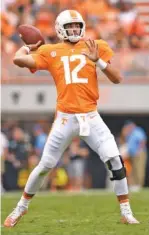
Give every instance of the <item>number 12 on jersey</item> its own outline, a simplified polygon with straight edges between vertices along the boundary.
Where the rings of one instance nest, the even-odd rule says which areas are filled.
[[[68,57],[70,56],[62,56],[61,59],[62,63],[63,61],[64,69],[64,73],[66,84],[77,83],[88,83],[88,78],[78,78],[78,73],[86,64],[86,59],[84,55],[71,55],[73,56]],[[70,67],[70,63],[76,60],[80,60],[80,62],[71,72]]]

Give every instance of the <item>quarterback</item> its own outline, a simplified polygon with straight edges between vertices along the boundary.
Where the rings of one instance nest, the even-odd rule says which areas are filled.
[[[51,131],[49,135],[43,151],[42,157],[39,163],[32,172],[29,177],[22,196],[15,209],[9,214],[4,223],[4,227],[14,227],[25,213],[27,213],[30,202],[33,197],[39,189],[43,182],[48,172],[55,167],[65,150],[69,145],[74,137],[79,136],[99,155],[101,159],[108,167],[112,175],[111,180],[115,181],[114,191],[120,205],[121,223],[135,224],[139,223],[133,215],[129,202],[127,181],[125,168],[114,138],[109,129],[100,116],[97,111],[97,101],[99,98],[98,85],[96,69],[98,67],[107,77],[110,81],[116,84],[121,83],[121,77],[119,71],[112,66],[111,59],[113,56],[113,52],[106,42],[102,40],[84,40],[85,28],[85,23],[82,17],[77,11],[71,10],[65,10],[58,15],[55,24],[55,28],[57,35],[61,42],[56,44],[48,44],[40,46],[40,41],[36,44],[21,47],[16,53],[14,57],[14,64],[20,67],[25,67],[31,70],[47,70],[51,73],[54,80],[57,91],[57,98],[56,117]]]

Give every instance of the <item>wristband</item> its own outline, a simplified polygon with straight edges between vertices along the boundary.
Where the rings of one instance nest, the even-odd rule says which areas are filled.
[[[26,51],[28,55],[30,51],[30,48],[27,46],[23,46],[23,47]]]
[[[96,66],[100,68],[102,70],[103,70],[107,67],[107,63],[101,59],[98,59],[96,63]]]

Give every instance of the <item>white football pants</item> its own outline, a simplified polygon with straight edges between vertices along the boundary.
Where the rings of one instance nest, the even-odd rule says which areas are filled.
[[[51,168],[55,167],[66,148],[68,147],[74,137],[78,136],[86,142],[100,157],[103,162],[106,162],[112,158],[121,154],[119,152],[114,137],[111,133],[109,129],[103,121],[97,111],[95,111],[83,114],[69,114],[58,111],[50,133],[46,142],[42,156],[41,161],[46,167]]]

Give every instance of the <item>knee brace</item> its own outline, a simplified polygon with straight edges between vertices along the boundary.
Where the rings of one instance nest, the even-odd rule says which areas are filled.
[[[120,180],[126,177],[126,167],[125,169],[123,161],[121,157],[122,156],[118,156],[114,158],[108,161],[107,160],[107,165],[109,169],[112,173],[113,177],[109,179],[112,181],[115,180]],[[116,167],[114,166],[119,164],[120,166],[120,163],[122,167],[119,169],[115,169]]]

